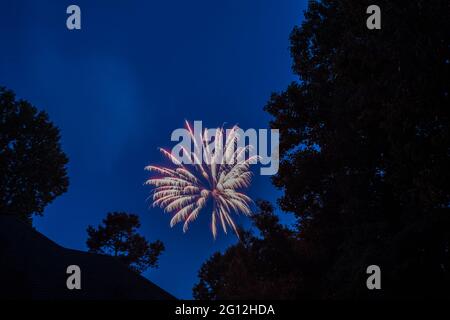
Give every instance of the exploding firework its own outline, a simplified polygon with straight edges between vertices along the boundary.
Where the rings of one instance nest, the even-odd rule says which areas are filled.
[[[173,162],[174,168],[148,165],[145,169],[158,175],[147,180],[146,184],[153,186],[153,206],[158,206],[166,212],[174,213],[170,223],[171,227],[180,222],[184,221],[183,229],[184,233],[188,228],[189,223],[196,219],[201,211],[206,207],[208,202],[212,200],[211,227],[213,238],[217,236],[217,222],[221,225],[226,234],[227,226],[231,227],[239,238],[237,228],[230,214],[233,212],[237,214],[242,213],[246,215],[251,215],[250,205],[252,201],[248,196],[237,190],[249,187],[252,174],[248,167],[256,160],[257,156],[246,156],[253,146],[240,146],[241,137],[240,130],[237,126],[227,130],[225,135],[222,128],[215,130],[214,141],[210,141],[211,137],[206,128],[200,136],[195,135],[187,121],[185,126],[194,145],[195,152],[190,152],[182,146],[183,155],[189,155],[190,164],[184,164],[170,152],[164,149],[159,148],[163,155]]]

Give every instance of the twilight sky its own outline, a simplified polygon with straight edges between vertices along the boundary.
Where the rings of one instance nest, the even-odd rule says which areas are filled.
[[[61,130],[63,149],[69,157],[70,190],[47,207],[43,218],[34,218],[34,224],[39,231],[62,246],[86,251],[86,226],[99,224],[108,211],[126,211],[140,216],[142,225],[140,232],[150,240],[160,239],[166,244],[166,250],[161,256],[159,269],[150,269],[143,275],[182,300],[192,297],[192,287],[197,281],[197,273],[202,263],[216,251],[222,251],[237,241],[235,235],[219,232],[217,240],[213,239],[209,228],[210,212],[202,212],[184,235],[181,225],[169,228],[170,216],[146,201],[151,189],[143,184],[149,174],[142,169],[149,164],[167,164],[156,149],[161,146],[171,148],[170,133],[183,125],[184,120],[202,120],[207,127],[238,124],[243,128],[268,128],[269,116],[262,110],[271,92],[283,90],[295,77],[291,74],[288,37],[293,26],[301,23],[307,0],[229,0],[223,1],[201,0],[184,1],[86,0],[57,1],[47,0],[0,0],[0,33],[2,40],[0,55],[0,84],[16,92],[17,96],[48,112],[50,118]],[[254,199],[263,198],[274,202],[280,193],[270,184],[270,179],[256,174],[248,193]],[[82,14],[82,30],[69,32],[66,27],[66,8],[71,4],[79,4]],[[292,221],[287,214],[279,213],[285,223]],[[235,219],[246,227],[249,221],[244,218]]]

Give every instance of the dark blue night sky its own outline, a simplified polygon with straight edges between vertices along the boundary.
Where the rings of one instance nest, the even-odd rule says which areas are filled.
[[[272,91],[282,91],[294,78],[290,68],[289,35],[294,25],[300,24],[307,1],[241,0],[146,1],[114,0],[35,1],[1,0],[0,15],[1,48],[0,55],[0,84],[16,92],[17,96],[48,112],[51,119],[61,130],[63,148],[69,160],[70,190],[46,208],[44,217],[34,219],[34,224],[39,231],[63,246],[86,251],[86,226],[99,224],[108,211],[125,211],[139,215],[142,223],[141,232],[150,240],[160,239],[166,244],[166,250],[161,257],[159,269],[150,270],[144,275],[178,298],[192,298],[191,291],[201,265],[211,254],[236,242],[235,235],[220,233],[214,241],[209,228],[210,215],[204,211],[184,235],[181,224],[169,229],[170,215],[157,208],[149,208],[150,203],[145,201],[151,189],[143,184],[149,174],[143,170],[147,164],[164,163],[157,147],[172,147],[170,136],[172,130],[183,126],[183,120],[201,120],[209,127],[238,124],[243,128],[268,128],[269,116],[262,110]],[[269,178],[256,175],[248,192],[253,199],[263,198],[275,202],[280,193],[271,184]],[[71,4],[80,5],[82,13],[82,31],[66,30],[66,7]],[[282,221],[289,222],[289,216],[281,213]],[[237,219],[242,225],[249,225],[245,219]]]

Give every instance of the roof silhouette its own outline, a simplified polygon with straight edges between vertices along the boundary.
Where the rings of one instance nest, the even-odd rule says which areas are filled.
[[[175,299],[174,297],[150,281],[138,274],[130,270],[124,265],[112,257],[64,248],[55,243],[29,225],[13,216],[0,215],[0,275],[1,279],[0,292],[0,299],[50,299],[75,300],[90,299],[94,300],[117,299],[155,300]],[[65,284],[70,275],[66,273],[68,265],[78,265],[81,270],[81,290],[69,290]]]

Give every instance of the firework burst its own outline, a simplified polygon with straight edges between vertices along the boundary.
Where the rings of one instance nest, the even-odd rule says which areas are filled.
[[[252,201],[248,196],[237,190],[249,187],[252,174],[248,167],[258,156],[245,156],[253,146],[239,146],[238,142],[241,138],[239,129],[236,125],[232,129],[226,130],[226,136],[223,129],[216,129],[213,143],[206,128],[201,137],[195,136],[187,120],[186,127],[193,142],[195,151],[191,153],[183,147],[183,153],[189,156],[192,164],[185,165],[168,151],[160,148],[163,155],[173,162],[174,168],[148,165],[145,169],[158,175],[147,180],[145,184],[153,186],[153,206],[158,206],[166,212],[174,213],[170,223],[171,227],[180,222],[184,222],[183,231],[186,232],[190,223],[197,218],[200,212],[206,207],[208,202],[212,200],[211,229],[214,239],[217,234],[217,223],[221,225],[226,234],[227,226],[231,227],[239,238],[238,230],[231,216],[231,212],[251,215],[250,205]],[[203,155],[203,160],[199,159],[198,155]]]

